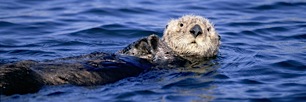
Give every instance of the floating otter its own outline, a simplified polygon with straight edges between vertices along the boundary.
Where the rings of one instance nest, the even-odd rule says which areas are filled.
[[[69,84],[85,86],[94,85],[101,85],[114,82],[124,78],[138,75],[145,70],[157,67],[163,67],[165,68],[179,66],[183,66],[198,60],[204,60],[204,59],[216,56],[220,45],[220,37],[211,23],[206,19],[200,16],[191,15],[187,15],[177,19],[171,20],[165,28],[163,36],[161,40],[157,35],[151,35],[145,38],[143,38],[131,44],[127,47],[114,54],[110,54],[99,52],[86,55],[43,61],[35,61],[29,60],[5,64],[0,66],[0,88],[1,94],[9,95],[12,94],[20,94],[36,92],[44,85],[52,85]]]

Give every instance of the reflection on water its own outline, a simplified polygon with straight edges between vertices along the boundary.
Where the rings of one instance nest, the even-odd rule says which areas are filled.
[[[75,0],[55,1],[1,0],[0,5],[0,65],[9,62],[28,59],[39,60],[51,59],[86,54],[97,51],[113,53],[130,43],[142,37],[147,36],[153,33],[161,36],[166,23],[172,18],[176,18],[186,14],[196,14],[204,16],[210,19],[215,25],[222,38],[222,44],[218,57],[197,66],[182,68],[165,70],[165,69],[147,71],[136,77],[127,78],[115,83],[101,86],[79,87],[70,85],[54,86],[46,86],[37,93],[22,95],[0,96],[1,102],[8,101],[122,101],[261,101],[301,101],[305,100],[306,94],[306,83],[305,79],[306,71],[305,63],[306,49],[305,45],[306,33],[306,21],[305,16],[306,2],[301,0],[293,0],[289,1],[285,0],[247,1],[231,1],[221,0],[205,1],[196,0],[186,1],[153,1],[129,0],[121,1],[117,0],[107,1],[79,1]]]

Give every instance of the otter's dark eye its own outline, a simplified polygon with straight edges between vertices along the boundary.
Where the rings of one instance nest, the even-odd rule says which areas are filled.
[[[165,28],[167,29],[168,25],[167,24]]]
[[[183,27],[183,24],[181,22],[180,27]]]
[[[207,31],[210,31],[211,28],[209,27],[208,26]]]

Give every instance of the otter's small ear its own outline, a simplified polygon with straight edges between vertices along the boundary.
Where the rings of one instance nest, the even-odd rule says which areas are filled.
[[[165,28],[166,28],[167,30],[168,26],[167,24]]]
[[[209,27],[208,26],[207,31],[210,31],[211,27]]]

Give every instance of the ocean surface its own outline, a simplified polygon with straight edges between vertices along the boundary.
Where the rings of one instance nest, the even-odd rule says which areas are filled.
[[[277,102],[285,101],[290,102],[306,101],[306,0],[300,0],[193,0],[183,1],[133,0],[0,0],[0,64],[29,59],[38,61],[88,54],[94,52],[102,52],[113,53],[123,48],[137,39],[153,34],[157,34],[161,37],[166,24],[170,19],[179,17],[188,14],[194,14],[206,17],[212,21],[222,38],[222,44],[217,58],[213,59],[197,68],[185,69],[153,70],[145,72],[138,76],[127,78],[111,84],[88,87],[83,87],[70,85],[46,86],[36,93],[22,95],[0,96],[1,102],[34,102],[45,101],[56,102],[105,101],[109,102],[116,101],[160,102],[211,101],[268,102],[272,101]]]

